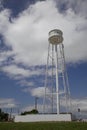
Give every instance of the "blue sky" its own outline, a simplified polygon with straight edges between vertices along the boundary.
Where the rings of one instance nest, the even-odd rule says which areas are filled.
[[[77,106],[81,108],[81,110],[87,110],[87,44],[86,46],[87,40],[87,4],[87,0],[78,0],[80,1],[72,0],[44,0],[6,0],[0,0],[0,108],[16,108],[20,106],[20,110],[31,110],[34,106],[35,96],[39,96],[38,103],[38,109],[41,110],[42,108],[41,98],[41,93],[43,93],[44,81],[45,68],[47,55],[48,37],[48,32],[52,29],[57,28],[62,30],[64,39],[65,53],[67,68],[68,75],[69,79],[70,89],[72,101],[73,106]]]

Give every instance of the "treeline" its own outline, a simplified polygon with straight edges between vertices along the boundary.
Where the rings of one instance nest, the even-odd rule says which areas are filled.
[[[34,109],[30,111],[28,111],[22,112],[21,115],[25,115],[32,114],[38,114],[38,110]]]
[[[0,108],[0,121],[8,121],[9,114],[8,113],[4,113]]]

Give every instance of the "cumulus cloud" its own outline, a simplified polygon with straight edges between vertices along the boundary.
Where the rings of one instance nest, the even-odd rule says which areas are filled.
[[[18,64],[22,63],[24,65],[28,67],[34,65],[32,66],[38,65],[42,65],[46,64],[48,43],[48,32],[52,29],[53,29],[57,28],[62,30],[63,32],[64,41],[65,51],[66,62],[71,63],[87,62],[87,47],[86,43],[87,39],[86,33],[87,35],[87,29],[86,8],[83,8],[83,5],[86,5],[86,1],[83,2],[80,0],[77,2],[74,0],[63,0],[64,1],[58,0],[47,0],[45,1],[39,1],[34,4],[29,6],[28,8],[21,12],[19,14],[16,18],[11,18],[11,22],[9,19],[11,16],[11,10],[5,9],[3,9],[0,13],[0,33],[3,37],[3,42],[4,42],[6,46],[10,46],[11,47],[11,51],[6,51],[8,50],[1,51],[0,60],[0,65],[2,65],[1,69],[4,72],[9,76],[15,79],[21,79],[36,75],[40,75],[45,74],[39,69],[27,69],[23,67],[18,66]],[[25,81],[20,81],[18,82],[22,85],[29,86],[34,86],[31,82]],[[38,89],[36,91],[32,90],[32,95],[37,96],[37,95],[41,96],[41,93],[38,94],[37,91],[39,89],[40,92],[43,91],[42,88],[36,88]],[[9,62],[8,58],[13,56],[13,61]],[[8,62],[7,66],[3,66],[4,62],[6,61]],[[65,11],[63,6],[67,6]],[[24,91],[28,91],[27,87]],[[62,11],[59,9],[61,7]]]
[[[51,29],[58,28],[62,30],[64,34],[64,43],[65,47],[66,61],[69,62],[76,63],[80,61],[87,61],[87,52],[86,54],[87,48],[86,44],[87,39],[86,35],[87,31],[87,21],[85,17],[78,15],[74,12],[72,8],[68,8],[66,11],[66,14],[63,14],[58,11],[55,1],[51,0],[45,0],[47,1],[37,2],[22,12],[21,12],[17,18],[12,19],[12,20],[11,24],[8,19],[9,19],[10,12],[9,10],[5,10],[0,14],[1,16],[1,30],[2,30],[6,45],[10,45],[11,46],[14,53],[16,54],[14,60],[17,63],[22,63],[28,66],[31,65],[46,64],[47,51],[48,41],[48,33]],[[3,27],[4,25],[4,29]]]

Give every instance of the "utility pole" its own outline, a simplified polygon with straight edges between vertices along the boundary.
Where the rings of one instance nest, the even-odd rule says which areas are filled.
[[[35,110],[37,110],[37,103],[38,97],[35,97]]]

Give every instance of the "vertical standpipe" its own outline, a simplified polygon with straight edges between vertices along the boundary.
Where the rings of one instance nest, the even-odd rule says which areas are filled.
[[[57,45],[55,45],[55,49],[56,57],[56,93],[57,105],[57,114],[59,114],[59,107],[60,109],[59,104],[60,106],[59,101],[59,90],[58,77],[58,58]]]

